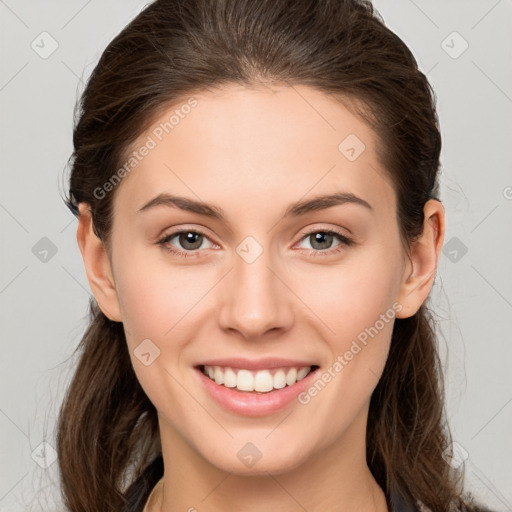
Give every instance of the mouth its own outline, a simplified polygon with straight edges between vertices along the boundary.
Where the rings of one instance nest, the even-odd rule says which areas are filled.
[[[277,413],[294,404],[302,404],[298,398],[301,393],[313,384],[321,367],[307,359],[301,360],[271,356],[258,359],[239,357],[205,360],[196,364],[193,368],[198,380],[198,384],[207,399],[212,400],[226,412],[248,417],[260,417]]]
[[[201,372],[209,379],[218,385],[238,392],[258,395],[267,394],[292,386],[301,381],[318,369],[319,365],[301,366],[286,366],[254,370],[245,368],[239,368],[228,366],[206,365],[197,365],[195,368]]]

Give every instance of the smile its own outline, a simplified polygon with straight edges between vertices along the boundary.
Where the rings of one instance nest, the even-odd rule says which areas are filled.
[[[211,400],[225,411],[239,415],[252,417],[268,415],[277,412],[294,403],[298,403],[298,395],[310,386],[319,373],[319,366],[315,365],[306,366],[302,361],[300,365],[288,366],[275,360],[270,364],[259,363],[242,365],[243,361],[231,361],[232,366],[216,364],[201,364],[194,367],[195,372],[207,400]],[[250,370],[241,366],[254,366]]]
[[[287,386],[291,386],[305,378],[317,366],[293,367],[287,367],[264,369],[256,371],[252,370],[227,367],[213,366],[203,365],[201,368],[204,374],[217,384],[222,385],[228,388],[235,388],[240,391],[264,393],[283,388]]]

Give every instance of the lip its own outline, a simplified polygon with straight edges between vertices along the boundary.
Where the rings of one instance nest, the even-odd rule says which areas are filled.
[[[262,416],[274,413],[283,409],[297,399],[298,395],[311,385],[312,382],[317,376],[319,368],[317,365],[301,364],[303,366],[315,366],[315,368],[303,379],[290,386],[260,394],[249,392],[240,391],[217,384],[203,373],[201,366],[194,367],[195,372],[200,380],[200,382],[207,394],[219,405],[226,410],[239,415],[248,416]],[[217,364],[211,366],[231,366],[225,363]],[[263,367],[255,368],[253,364],[252,368],[243,367],[249,369],[260,369]],[[271,368],[272,366],[264,366],[264,368]],[[232,362],[235,360],[228,360]]]
[[[310,361],[300,361],[281,358],[269,357],[258,359],[259,360],[240,358],[228,358],[203,361],[194,366],[212,366],[229,367],[238,369],[257,370],[270,369],[282,367],[295,367],[318,366],[318,364]]]

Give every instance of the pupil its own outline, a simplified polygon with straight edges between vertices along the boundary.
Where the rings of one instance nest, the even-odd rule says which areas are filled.
[[[324,249],[329,248],[333,235],[326,233],[319,233],[321,232],[314,234],[314,243],[319,243],[321,247],[315,247],[319,249]],[[322,241],[322,239],[326,239],[327,240]],[[311,245],[315,248],[314,244]]]
[[[195,249],[199,248],[201,244],[201,235],[192,232],[188,232],[188,233],[180,235],[180,242],[185,248],[194,250]],[[199,243],[198,240],[193,241],[195,237],[199,237]],[[186,245],[191,243],[192,247]]]

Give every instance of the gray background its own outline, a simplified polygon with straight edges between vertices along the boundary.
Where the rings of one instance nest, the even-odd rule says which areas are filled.
[[[60,199],[65,187],[65,168],[72,149],[73,110],[76,99],[105,46],[148,2],[132,0],[82,0],[40,1],[0,0],[0,34],[1,176],[0,203],[1,240],[0,295],[1,312],[0,483],[0,511],[57,510],[57,465],[54,461],[54,423],[72,368],[70,357],[85,328],[89,288],[75,237],[76,221]],[[495,510],[512,512],[512,391],[510,334],[512,313],[511,238],[512,180],[511,165],[512,83],[512,0],[453,1],[388,0],[374,2],[388,26],[408,44],[436,91],[443,138],[441,196],[447,212],[447,233],[431,300],[442,332],[440,347],[446,375],[447,411],[459,459],[448,462],[466,466],[466,487]],[[48,56],[53,44],[59,46]]]

